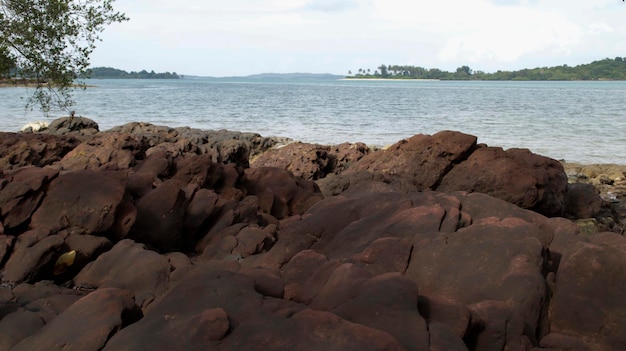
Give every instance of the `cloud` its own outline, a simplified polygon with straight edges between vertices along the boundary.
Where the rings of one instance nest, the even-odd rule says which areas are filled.
[[[360,6],[356,0],[311,0],[303,6],[303,9],[307,11],[333,12],[343,12],[353,10],[358,8]]]

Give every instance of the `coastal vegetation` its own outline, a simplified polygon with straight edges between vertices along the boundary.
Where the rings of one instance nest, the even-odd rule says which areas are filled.
[[[539,67],[531,69],[525,69],[514,71],[499,71],[492,73],[488,73],[481,71],[474,71],[468,66],[458,67],[455,72],[449,72],[434,68],[429,69],[417,66],[382,65],[373,70],[359,68],[354,74],[350,70],[346,78],[367,79],[427,79],[450,80],[510,80],[543,81],[550,80],[554,81],[581,80],[626,80],[626,58],[617,57],[613,59],[607,58],[586,64],[577,65],[573,67],[566,65],[550,67]]]
[[[175,72],[171,73],[169,72],[155,73],[153,70],[149,72],[144,70],[138,72],[134,71],[129,72],[122,70],[109,67],[96,67],[88,70],[85,77],[89,78],[98,79],[178,79],[181,77]]]
[[[108,24],[129,20],[124,14],[113,10],[113,0],[80,0],[76,1],[58,0],[0,0],[0,79],[4,82],[22,82],[35,88],[27,103],[27,107],[38,106],[46,115],[53,108],[68,109],[74,104],[72,93],[74,88],[86,86],[75,80],[83,75],[89,65],[90,55],[96,47],[95,43],[101,40],[100,34]]]

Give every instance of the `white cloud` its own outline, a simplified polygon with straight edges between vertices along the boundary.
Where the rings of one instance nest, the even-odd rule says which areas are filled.
[[[133,62],[145,62],[145,66],[159,65],[178,72],[213,75],[258,73],[267,70],[278,72],[288,70],[342,73],[362,67],[373,69],[381,64],[408,64],[449,70],[468,63],[474,69],[490,71],[541,65],[586,63],[594,59],[626,55],[626,28],[623,24],[626,13],[626,5],[617,0],[449,0],[439,2],[420,0],[231,0],[227,2],[214,0],[117,0],[113,5],[128,15],[131,20],[107,29],[92,59],[93,64],[119,66]],[[272,61],[277,66],[271,69]]]

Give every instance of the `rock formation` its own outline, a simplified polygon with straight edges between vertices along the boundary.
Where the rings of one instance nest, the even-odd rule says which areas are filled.
[[[626,283],[626,239],[619,232],[623,217],[614,211],[602,218],[613,218],[615,227],[603,227],[591,234],[583,232],[577,220],[607,213],[607,203],[591,187],[568,183],[568,174],[559,162],[522,150],[508,150],[477,144],[477,137],[450,131],[413,137],[376,152],[361,144],[328,146],[293,143],[280,149],[267,151],[281,141],[248,133],[204,131],[133,123],[106,131],[98,131],[97,124],[82,120],[53,122],[46,133],[0,133],[0,263],[3,277],[0,289],[0,349],[165,350],[617,350],[626,345]]]

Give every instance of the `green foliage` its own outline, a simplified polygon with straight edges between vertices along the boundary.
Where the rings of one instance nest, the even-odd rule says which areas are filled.
[[[88,70],[88,75],[90,78],[103,79],[161,79],[177,79],[181,77],[175,72],[171,73],[170,72],[156,73],[154,71],[148,72],[145,69],[139,72],[131,71],[130,73],[125,71],[109,67],[96,67]]]
[[[35,91],[28,101],[27,106],[39,105],[40,109],[47,114],[52,108],[69,109],[74,103],[71,93],[76,86],[84,86],[84,84],[75,85],[74,80],[85,72],[89,64],[89,58],[95,47],[95,43],[100,40],[99,34],[111,23],[126,21],[126,16],[114,10],[112,6],[113,0],[0,0],[0,49],[0,70],[11,65],[15,70],[16,76],[29,79],[30,83],[35,86]]]
[[[452,80],[532,80],[536,81],[551,80],[626,80],[626,58],[617,57],[613,59],[608,58],[590,63],[571,67],[566,65],[551,67],[545,67],[512,71],[498,71],[494,73],[486,73],[482,71],[474,71],[468,66],[461,66],[454,72],[446,72],[436,68],[428,69],[421,67],[392,65],[388,66],[382,65],[379,69],[385,68],[388,73],[384,78],[405,79],[429,79]],[[357,74],[350,77],[355,78],[376,78],[380,76],[366,74],[364,69],[359,69]]]

